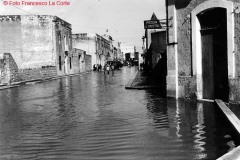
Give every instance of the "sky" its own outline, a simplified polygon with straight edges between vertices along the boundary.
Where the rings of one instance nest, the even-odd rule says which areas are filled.
[[[142,37],[145,33],[143,24],[144,20],[149,20],[154,12],[158,19],[165,19],[165,0],[7,0],[5,1],[20,2],[22,5],[22,1],[33,2],[39,1],[46,2],[55,2],[59,1],[64,2],[70,2],[70,5],[58,5],[52,6],[48,5],[44,6],[10,5],[4,5],[4,0],[0,0],[0,15],[31,15],[29,14],[37,15],[55,15],[68,22],[72,24],[72,33],[96,33],[100,35],[107,34],[112,36],[113,40],[120,42],[123,45],[127,45],[136,46],[138,52],[142,52]]]

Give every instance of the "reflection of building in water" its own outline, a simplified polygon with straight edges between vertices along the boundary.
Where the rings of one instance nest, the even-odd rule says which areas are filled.
[[[174,137],[176,137],[180,139],[181,136],[180,131],[181,133],[180,118],[180,112],[183,112],[180,110],[184,108],[184,106],[179,107],[179,102],[177,101],[168,101],[168,105],[167,103],[168,108],[167,113],[168,113],[169,121],[169,136]]]
[[[176,141],[180,143],[177,145],[182,145],[182,149],[183,148],[187,150],[189,149],[184,145],[187,144],[191,146],[190,153],[194,150],[194,154],[192,154],[198,158],[203,158],[207,156],[204,151],[207,149],[204,145],[207,143],[204,141],[206,137],[203,135],[205,134],[204,127],[205,129],[204,120],[204,111],[203,104],[199,103],[190,103],[182,101],[168,101],[168,109],[167,111],[169,119],[169,130],[168,128],[169,133],[168,133],[172,138],[176,138]],[[188,133],[190,134],[185,134]]]
[[[197,159],[206,159],[208,155],[205,153],[208,148],[207,149],[206,142],[206,131],[207,131],[206,127],[212,127],[211,123],[214,123],[214,120],[209,117],[204,117],[205,115],[209,115],[211,114],[204,114],[207,112],[213,112],[212,109],[213,109],[212,104],[197,103],[196,113],[197,119],[196,125],[193,126],[194,140],[194,146],[195,152],[199,154],[196,154],[195,157]],[[205,118],[208,119],[208,122],[204,120]],[[210,115],[212,116],[210,117],[214,117],[214,115]],[[208,143],[210,143],[209,141]]]
[[[194,143],[195,143],[194,148],[197,149],[197,152],[201,152],[205,151],[205,148],[203,147],[206,143],[203,141],[206,137],[204,136],[205,132],[203,129],[205,128],[204,121],[203,108],[203,104],[201,103],[200,102],[197,106],[197,123],[195,133],[197,134],[193,137],[195,138]]]
[[[177,131],[176,132],[177,137],[180,138],[181,136],[180,131],[181,127],[180,129],[180,122],[181,124],[180,119],[180,114],[179,116],[180,112],[179,107],[179,103],[176,103],[176,114],[175,118],[176,128]]]
[[[164,137],[168,137],[169,121],[169,119],[167,111],[167,105],[162,105],[166,102],[162,103],[164,102],[160,100],[160,99],[156,99],[148,102],[146,107],[147,107],[149,119],[152,119],[153,122],[152,122],[155,129],[160,135]],[[151,99],[148,97],[146,97],[146,99]]]

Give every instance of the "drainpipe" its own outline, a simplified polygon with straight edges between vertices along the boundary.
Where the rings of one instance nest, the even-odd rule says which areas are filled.
[[[167,20],[166,24],[167,36],[166,34],[167,38],[167,46],[169,43],[169,33],[168,32],[169,28],[168,19],[169,21],[168,17],[169,19],[168,12],[168,0],[165,0],[166,16],[166,22]]]
[[[147,72],[149,68],[149,63],[148,65],[149,60],[148,47],[148,32],[146,28],[145,30],[146,44],[146,52],[145,61],[145,65],[147,68]],[[146,69],[146,68],[145,68],[145,69]]]

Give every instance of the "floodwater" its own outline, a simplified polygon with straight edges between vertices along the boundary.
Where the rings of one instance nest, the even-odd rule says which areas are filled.
[[[28,159],[35,160],[39,159],[74,160],[144,160],[186,160],[215,159],[237,146],[233,139],[228,125],[222,122],[222,118],[217,115],[212,103],[202,103],[178,101],[171,99],[162,99],[157,91],[151,90],[126,90],[124,88],[128,81],[136,75],[136,68],[132,68],[124,67],[122,70],[113,72],[115,74],[104,75],[103,72],[94,72],[32,85],[26,85],[16,88],[4,90],[0,91],[0,160]]]

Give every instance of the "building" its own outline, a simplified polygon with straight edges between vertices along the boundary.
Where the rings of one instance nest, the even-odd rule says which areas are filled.
[[[86,53],[85,64],[85,68],[86,72],[92,71],[92,59],[91,55],[87,55]]]
[[[114,50],[115,50],[114,56],[115,60],[119,61],[123,61],[124,57],[123,59],[123,52],[121,50],[121,42],[113,41]]]
[[[240,43],[239,44],[240,36],[240,9],[240,2],[233,0],[180,0],[166,0],[167,25],[168,29],[167,38],[167,66],[168,70],[167,81],[167,95],[171,97],[180,98],[216,99],[221,99],[227,102],[238,102],[240,99]]]
[[[111,39],[107,39],[105,36],[105,38],[101,36],[100,46],[98,46],[97,50],[98,50],[100,54],[101,52],[101,58],[102,58],[100,62],[100,63],[103,67],[105,65],[107,61],[112,61],[113,59],[113,49],[111,41],[112,41]]]
[[[118,58],[118,51],[116,47],[113,47],[113,60],[117,60]]]
[[[164,30],[160,31],[159,31],[151,33],[151,42],[150,46],[148,50],[147,59],[147,61],[151,61],[149,63],[150,65],[151,75],[158,80],[158,82],[162,85],[160,86],[164,86],[164,94],[166,91],[166,85],[167,67],[167,56],[166,35],[166,31]]]
[[[135,52],[134,57],[134,65],[138,66],[139,64],[139,52]]]
[[[167,57],[166,53],[167,49],[166,44],[166,31],[164,30],[160,31],[151,33],[151,42],[150,46],[148,50],[151,62],[151,69],[156,72],[161,72],[159,71],[161,70],[165,70],[164,72],[166,73],[167,66]],[[160,64],[163,63],[165,64]],[[163,71],[161,71],[162,73]]]
[[[90,55],[92,58],[91,63],[92,67],[92,69],[94,64],[100,64],[103,66],[106,62],[108,60],[110,47],[109,41],[101,36],[95,33],[91,34],[87,33],[81,33],[79,34],[74,34],[72,35],[73,41],[73,47],[79,49],[85,50],[87,55]]]
[[[145,20],[144,22],[145,34],[142,38],[143,42],[143,48],[142,46],[143,52],[141,56],[143,58],[139,61],[143,61],[144,65],[144,70],[148,72],[150,72],[158,77],[157,75],[160,71],[159,67],[161,66],[163,60],[162,58],[167,56],[166,55],[166,29],[165,24],[166,26],[166,20],[162,19],[160,20],[156,17],[155,13],[153,13],[150,20]]]
[[[136,50],[136,47],[134,46],[121,46],[121,50],[124,56],[123,55],[124,59],[124,60],[128,60],[126,59],[126,55],[127,53],[127,57],[131,58],[129,59],[134,59]]]
[[[109,50],[108,54],[106,58],[107,61],[113,61],[114,59],[114,52],[113,39],[110,35],[104,34],[103,37],[105,39],[109,42]]]
[[[79,49],[73,48],[72,51],[72,58],[73,68],[71,73],[74,74],[78,73],[82,73],[87,72],[91,70],[91,55],[87,55],[86,52],[86,51]]]
[[[72,47],[71,34],[71,24],[55,16],[45,15],[2,15],[0,18],[0,54],[9,53],[16,64],[18,68],[18,73],[13,81],[26,80],[38,77],[39,78],[44,78],[41,72],[45,72],[50,71],[48,72],[53,74],[47,76],[58,76],[72,73],[71,72],[72,66],[71,51]]]
[[[19,76],[15,76],[18,74],[18,67],[11,54],[9,53],[2,53],[4,54],[0,54],[0,71],[1,69],[0,76],[0,84],[7,84],[11,82],[12,81],[17,81],[18,77]]]

